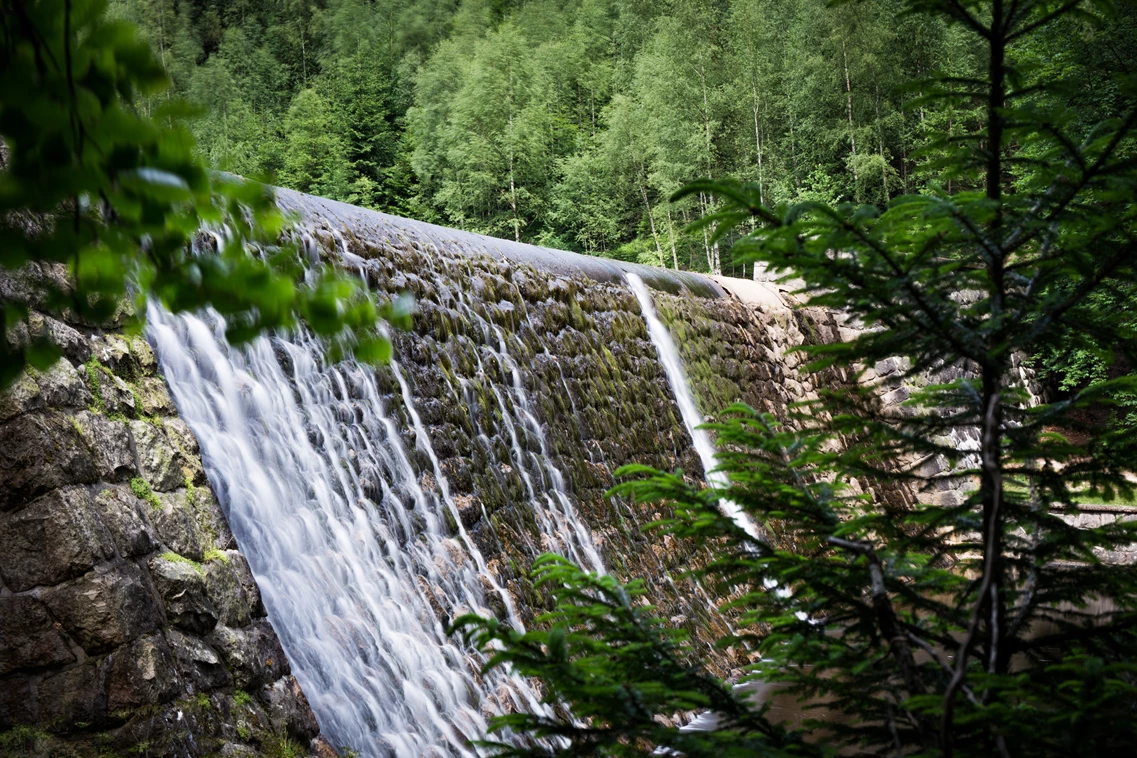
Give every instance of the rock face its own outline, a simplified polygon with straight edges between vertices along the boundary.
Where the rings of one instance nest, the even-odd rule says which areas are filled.
[[[329,754],[314,717],[265,614],[255,582],[207,482],[194,438],[176,415],[150,346],[141,338],[101,332],[34,313],[33,326],[54,336],[66,353],[48,372],[26,372],[0,400],[0,735],[19,726],[28,739],[0,741],[0,754],[85,757],[142,753],[151,756]]]

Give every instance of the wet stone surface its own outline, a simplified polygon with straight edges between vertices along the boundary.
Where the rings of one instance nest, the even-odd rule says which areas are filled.
[[[259,592],[205,478],[195,439],[177,415],[151,349],[143,338],[103,332],[59,315],[32,313],[32,332],[53,337],[65,354],[49,371],[25,373],[0,399],[0,732],[31,727],[31,755],[83,758],[141,753],[152,756],[278,755],[282,743],[314,755],[330,754],[260,602]],[[244,641],[243,657],[226,659],[208,640],[216,638],[219,620],[232,635]]]

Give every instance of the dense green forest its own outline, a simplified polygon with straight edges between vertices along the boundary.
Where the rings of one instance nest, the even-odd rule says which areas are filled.
[[[932,16],[904,14],[901,0],[882,0],[831,7],[821,0],[295,0],[113,0],[112,11],[140,24],[172,76],[174,87],[143,104],[147,112],[180,97],[198,108],[191,125],[206,160],[217,168],[364,206],[502,237],[670,267],[748,276],[723,244],[682,230],[710,208],[706,195],[669,203],[672,192],[699,176],[729,177],[759,183],[766,203],[807,199],[880,203],[912,191],[958,190],[960,179],[940,170],[929,135],[941,130],[962,136],[979,128],[973,104],[944,100],[906,107],[914,92],[899,85],[938,73],[959,77],[961,93],[983,62],[972,37]],[[1087,126],[1122,107],[1112,76],[1137,66],[1137,26],[1132,8],[1109,30],[1082,24],[1075,17],[1047,27],[1031,45],[1016,50],[1021,67],[1068,80],[1069,106]]]

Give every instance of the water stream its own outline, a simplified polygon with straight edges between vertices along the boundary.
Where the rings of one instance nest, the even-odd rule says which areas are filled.
[[[501,670],[481,675],[482,657],[445,632],[450,619],[469,611],[496,615],[521,630],[525,613],[501,568],[505,556],[482,554],[498,537],[483,506],[477,536],[463,524],[469,496],[456,496],[433,434],[414,387],[426,375],[399,356],[380,371],[349,360],[329,365],[319,342],[303,330],[263,337],[237,350],[226,343],[224,320],[214,312],[176,316],[151,303],[147,327],[179,412],[198,438],[210,482],[260,586],[268,613],[323,731],[333,745],[349,747],[368,757],[476,756],[470,741],[484,737],[489,717],[521,709],[543,709],[532,683]],[[485,302],[455,283],[471,279],[439,251],[471,242],[436,239],[434,228],[413,225],[426,262],[416,273],[436,302],[462,323],[446,340],[451,356],[467,356],[442,374],[443,385],[468,416],[474,442],[489,467],[518,483],[509,505],[532,515],[533,532],[515,532],[529,557],[554,551],[595,572],[606,570],[590,527],[583,521],[526,383],[523,355],[549,354],[546,344],[531,345],[497,320],[504,302]],[[712,449],[671,337],[656,315],[644,281],[628,275],[686,426],[712,483],[721,484]],[[368,281],[381,278],[378,261],[351,254],[342,235],[332,233],[342,264]],[[395,342],[404,349],[444,350],[440,341],[417,345],[410,336]],[[320,259],[314,232],[302,237],[310,264]],[[576,405],[559,362],[556,369],[574,413]],[[437,414],[438,395],[424,402]]]
[[[436,492],[424,489],[376,386],[374,371],[350,362],[326,365],[318,344],[304,333],[259,339],[239,351],[225,343],[223,319],[214,314],[176,317],[151,305],[148,327],[179,410],[199,440],[210,480],[225,508],[231,527],[258,580],[269,615],[326,736],[337,746],[350,746],[364,756],[474,755],[468,740],[484,737],[488,717],[515,709],[542,707],[528,682],[501,672],[482,677],[477,672],[483,660],[446,634],[446,620],[470,609],[487,614],[486,592],[501,595],[512,624],[521,627],[514,606],[461,526],[448,530],[446,513],[455,509],[404,380],[402,396],[416,425],[417,441],[435,463]]]
[[[652,343],[656,347],[687,431],[702,464],[707,485],[717,488],[724,488],[729,483],[726,474],[718,470],[715,448],[708,432],[700,427],[705,421],[697,406],[679,353],[667,327],[658,317],[649,290],[641,277],[634,273],[628,272],[626,278],[640,305]],[[719,504],[721,512],[757,541],[762,539],[759,529],[737,504],[727,500],[721,500]]]

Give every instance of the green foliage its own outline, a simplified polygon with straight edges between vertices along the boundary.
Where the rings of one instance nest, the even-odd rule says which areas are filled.
[[[223,563],[228,564],[229,560],[228,556],[224,552],[215,548],[211,548],[204,551],[203,556],[205,562],[220,561]]]
[[[556,603],[555,609],[535,620],[544,628],[521,633],[505,623],[468,614],[455,620],[454,629],[463,629],[466,642],[494,651],[485,668],[505,666],[525,676],[539,676],[547,689],[546,701],[570,706],[575,719],[568,720],[549,714],[514,713],[495,720],[493,731],[509,730],[542,738],[565,738],[572,746],[549,755],[641,755],[648,746],[666,744],[692,757],[725,748],[739,754],[796,755],[796,742],[750,709],[722,682],[690,664],[684,635],[650,616],[652,608],[637,602],[642,590],[639,581],[623,586],[614,577],[588,574],[560,556],[545,555],[534,564],[534,587],[549,589]],[[686,733],[654,721],[655,714],[710,708],[722,714],[732,733],[730,740],[709,739],[702,733]],[[541,755],[502,743],[486,743],[498,749],[497,755]]]
[[[242,707],[250,705],[251,701],[251,696],[245,691],[240,689],[234,690],[233,699],[235,704]]]
[[[1071,110],[1052,69],[1039,65],[1036,44],[1060,24],[1109,18],[1110,3],[908,1],[913,17],[947,25],[983,64],[966,82],[948,73],[911,82],[912,108],[957,107],[977,121],[963,129],[928,129],[926,154],[941,177],[939,191],[872,204],[777,199],[761,181],[700,181],[688,185],[671,200],[717,198],[718,208],[695,225],[712,243],[735,238],[734,252],[802,280],[808,304],[841,310],[866,328],[848,343],[803,345],[813,371],[834,369],[870,381],[869,367],[891,357],[907,358],[899,380],[916,389],[902,408],[882,407],[872,386],[827,384],[817,400],[801,402],[786,425],[744,406],[730,407],[716,425],[723,486],[700,489],[676,475],[640,467],[625,468],[615,494],[671,507],[673,516],[654,526],[680,538],[715,546],[714,560],[694,572],[719,593],[737,630],[718,641],[752,656],[742,688],[765,694],[774,686],[805,702],[801,727],[773,722],[773,713],[718,683],[681,639],[634,602],[637,586],[586,574],[560,559],[545,558],[537,574],[557,602],[538,630],[520,634],[491,619],[464,616],[456,624],[490,655],[489,666],[507,665],[546,684],[549,706],[567,705],[571,712],[517,713],[495,720],[495,727],[547,742],[497,746],[503,755],[647,755],[670,748],[688,755],[858,754],[943,756],[1126,755],[1137,742],[1137,567],[1103,563],[1103,558],[1137,542],[1137,522],[1078,528],[1068,522],[1070,503],[1135,497],[1137,425],[1125,424],[1075,438],[1052,430],[1078,428],[1085,409],[1137,391],[1136,301],[1127,295],[1137,271],[1137,80],[1125,73],[1110,80],[1124,111],[1092,125]],[[1051,403],[1032,405],[1018,369],[1020,358],[1059,344],[1097,351],[1113,371]],[[659,719],[699,706],[723,715],[710,732],[686,733],[662,727]],[[867,162],[858,164],[852,195],[874,199]],[[722,508],[736,505],[757,528],[757,538]],[[888,179],[880,180],[879,200],[888,199]]]
[[[133,299],[136,314],[151,296],[175,311],[212,306],[227,318],[229,339],[240,342],[266,329],[303,321],[342,352],[353,347],[370,356],[383,341],[374,328],[390,310],[378,307],[355,279],[326,270],[310,285],[301,285],[299,255],[280,235],[285,224],[266,187],[211,173],[196,159],[190,134],[169,123],[184,110],[173,99],[154,107],[149,118],[133,105],[141,98],[160,96],[170,82],[161,62],[131,24],[109,18],[99,0],[32,2],[18,0],[0,9],[0,64],[5,72],[0,89],[0,127],[4,164],[0,182],[0,267],[27,280],[27,285],[4,299],[0,311],[0,386],[7,386],[26,365],[49,366],[58,352],[44,339],[19,339],[17,333],[26,323],[29,306],[67,312],[92,325],[122,320],[124,300]],[[195,237],[203,225],[228,230],[216,251]],[[46,274],[59,265],[66,269],[66,278]]]
[[[19,725],[0,733],[0,747],[14,755],[33,755],[43,748],[48,736],[34,728],[24,725]]]
[[[189,558],[183,556],[177,553],[167,551],[161,554],[161,558],[170,562],[185,564],[192,568],[199,574],[205,574],[201,564]],[[198,696],[198,704],[202,706],[202,699],[206,696],[202,694]],[[206,699],[203,707],[208,707],[208,699]]]
[[[161,502],[153,491],[149,482],[145,479],[136,477],[130,480],[130,487],[135,496],[151,505],[156,511],[162,508]]]
[[[286,736],[281,735],[273,738],[261,745],[262,750],[267,757],[274,758],[304,758],[309,752],[300,744]]]

